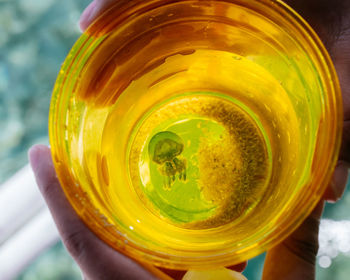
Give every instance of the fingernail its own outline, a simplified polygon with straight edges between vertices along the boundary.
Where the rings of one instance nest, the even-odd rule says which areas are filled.
[[[43,151],[48,149],[48,147],[44,145],[34,145],[36,146],[32,146],[28,151],[28,156],[29,162],[31,166],[34,173],[36,173],[36,171],[41,163],[41,159],[42,153]]]
[[[95,14],[94,12],[96,7],[96,2],[94,1],[92,2],[91,2],[89,6],[84,10],[80,18],[80,27],[81,31],[85,31],[92,21]]]

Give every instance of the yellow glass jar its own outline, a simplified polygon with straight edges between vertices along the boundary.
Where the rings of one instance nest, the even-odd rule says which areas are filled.
[[[168,268],[193,269],[233,265],[253,257],[272,247],[293,231],[310,212],[322,195],[330,179],[339,152],[342,124],[342,105],[340,91],[335,71],[325,48],[306,22],[281,1],[263,0],[200,1],[188,0],[156,0],[119,1],[99,18],[77,41],[63,64],[54,89],[50,111],[50,139],[55,167],[66,196],[80,217],[93,232],[112,247],[137,260]]]

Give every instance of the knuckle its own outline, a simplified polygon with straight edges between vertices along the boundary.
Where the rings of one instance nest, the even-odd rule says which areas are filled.
[[[80,231],[73,231],[73,232],[66,234],[62,235],[62,240],[65,246],[71,255],[76,259],[80,259],[86,250],[87,242],[86,244],[84,235],[85,234]]]
[[[343,131],[342,141],[342,145],[340,154],[339,159],[344,161],[348,163],[350,163],[350,120],[348,120],[344,122]]]
[[[52,180],[48,180],[44,182],[40,185],[40,190],[43,195],[47,201],[48,200],[55,199],[57,191],[57,188],[60,187],[57,182],[58,181]]]
[[[318,242],[311,242],[307,240],[303,240],[297,239],[292,238],[286,245],[290,252],[291,252],[298,257],[311,264],[314,265],[316,261],[316,258],[319,247]]]
[[[319,220],[312,217],[308,217],[304,222],[300,228],[295,232],[284,242],[284,246],[294,255],[308,263],[315,265],[316,259],[317,254],[319,249],[318,236]]]

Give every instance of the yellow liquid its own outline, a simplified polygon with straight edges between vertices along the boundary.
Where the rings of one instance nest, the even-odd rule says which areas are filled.
[[[170,56],[159,68],[151,71],[129,86],[113,106],[102,107],[97,103],[89,103],[86,109],[81,137],[84,144],[84,149],[89,155],[86,162],[94,188],[89,191],[94,202],[101,205],[102,213],[107,219],[117,219],[121,215],[129,216],[131,210],[135,216],[142,216],[147,213],[153,216],[151,223],[170,224],[180,229],[209,229],[231,224],[239,224],[255,211],[265,210],[267,217],[281,205],[270,201],[268,207],[263,197],[271,196],[278,200],[281,195],[278,191],[278,181],[285,176],[292,176],[293,168],[286,169],[280,164],[285,157],[293,164],[296,159],[293,149],[299,144],[291,139],[297,139],[297,123],[293,108],[279,82],[263,69],[248,59],[223,51],[197,50],[187,54]],[[156,163],[151,160],[148,150],[150,139],[157,133],[171,131],[179,136],[184,144],[183,152],[166,163]],[[177,171],[173,162],[174,158],[185,164],[185,170]],[[252,230],[256,225],[256,221],[250,222],[246,219],[247,230]],[[164,170],[167,163],[174,172],[168,176]],[[164,75],[150,84],[152,75]],[[180,178],[180,172],[186,172],[186,180]],[[282,129],[287,124],[288,130]]]

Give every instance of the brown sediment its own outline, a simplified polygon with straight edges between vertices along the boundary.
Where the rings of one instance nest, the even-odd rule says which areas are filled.
[[[214,203],[217,207],[215,215],[206,220],[189,223],[185,225],[186,228],[199,229],[217,227],[228,223],[238,218],[257,202],[268,177],[268,156],[264,139],[254,121],[244,113],[238,110],[236,106],[225,101],[218,101],[202,108],[204,115],[213,118],[224,126],[226,131],[223,135],[221,140],[214,143],[209,143],[205,141],[201,141],[198,157],[200,174],[198,183],[205,199]]]

